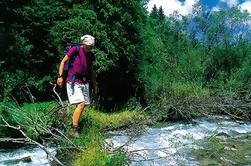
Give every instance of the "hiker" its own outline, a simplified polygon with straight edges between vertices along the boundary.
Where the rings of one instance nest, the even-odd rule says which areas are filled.
[[[77,47],[78,46],[71,47],[62,60],[59,66],[59,69],[57,81],[57,86],[62,87],[64,83],[63,74],[64,66],[70,59],[74,51],[78,51],[67,73],[66,82],[66,86],[68,98],[70,104],[77,104],[76,108],[73,114],[72,121],[73,127],[72,131],[74,136],[79,137],[79,120],[82,112],[85,106],[91,104],[90,97],[90,87],[92,87],[95,96],[97,92],[96,75],[93,69],[93,63],[95,59],[95,55],[91,51],[91,50],[95,43],[95,38],[90,35],[85,35],[81,37],[81,45]]]

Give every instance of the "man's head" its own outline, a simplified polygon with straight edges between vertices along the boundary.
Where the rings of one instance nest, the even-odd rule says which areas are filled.
[[[95,38],[93,36],[89,35],[85,35],[81,37],[81,41],[84,46],[84,50],[87,52],[89,52],[91,49],[95,44]]]
[[[89,35],[85,35],[81,37],[81,40],[82,44],[90,46],[94,46],[95,44],[95,38],[93,36]]]

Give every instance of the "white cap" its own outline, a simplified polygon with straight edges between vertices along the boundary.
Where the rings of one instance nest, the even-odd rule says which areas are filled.
[[[95,44],[95,38],[93,36],[89,35],[85,35],[81,37],[81,40],[83,44],[90,46],[94,46]]]

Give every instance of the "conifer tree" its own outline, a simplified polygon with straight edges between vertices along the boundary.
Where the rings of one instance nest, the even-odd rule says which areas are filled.
[[[158,10],[158,17],[160,20],[164,20],[165,19],[165,15],[162,7],[161,5],[160,8]]]
[[[155,3],[150,14],[151,17],[157,19],[158,17],[158,10],[156,6],[156,5]]]

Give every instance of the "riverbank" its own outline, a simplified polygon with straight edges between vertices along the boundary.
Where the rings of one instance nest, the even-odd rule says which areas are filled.
[[[1,109],[1,138],[10,137],[12,138],[8,144],[12,144],[16,142],[17,138],[22,138],[20,144],[25,145],[33,143],[36,143],[46,148],[48,143],[51,143],[57,146],[57,153],[56,157],[65,165],[91,165],[123,165],[128,162],[126,154],[121,150],[116,150],[111,153],[102,143],[106,137],[105,133],[112,130],[131,129],[136,130],[148,123],[149,117],[141,108],[129,106],[115,111],[112,113],[105,113],[98,110],[93,107],[86,107],[81,117],[80,122],[81,130],[79,139],[72,137],[70,133],[71,127],[71,118],[74,110],[74,106],[67,106],[63,108],[59,107],[57,103],[53,102],[48,102],[44,103],[25,103],[22,105],[18,105],[15,103],[0,103]],[[20,130],[11,128],[16,126],[20,126]],[[52,165],[57,165],[58,163],[54,159]],[[3,145],[2,149],[7,148],[11,148]],[[20,132],[26,133],[24,135],[20,134]],[[10,130],[16,131],[11,133]],[[35,142],[28,141],[26,140],[32,140]]]
[[[2,104],[1,106],[5,105],[5,109],[1,109],[1,116],[12,125],[20,125],[27,134],[28,137],[42,144],[46,147],[46,143],[51,142],[58,147],[56,156],[63,164],[76,166],[85,165],[127,165],[131,160],[127,151],[122,148],[113,148],[114,144],[111,142],[107,142],[106,139],[112,135],[108,134],[113,131],[123,130],[123,134],[128,133],[136,135],[140,135],[143,131],[141,129],[146,127],[146,125],[154,124],[158,121],[162,122],[175,119],[170,118],[170,113],[168,117],[163,119],[163,115],[165,115],[165,110],[160,111],[148,109],[149,107],[144,109],[138,107],[128,106],[110,113],[105,113],[98,110],[94,107],[87,107],[83,113],[80,120],[81,132],[79,138],[75,138],[70,135],[72,114],[74,110],[74,106],[67,106],[64,108],[58,107],[57,103],[50,102],[44,103],[24,104],[20,106],[8,104]],[[185,120],[190,120],[198,117],[205,116],[205,114],[201,114],[202,111],[194,110],[191,112],[186,112],[186,114],[182,113],[182,116],[176,113],[176,117],[184,117],[184,115],[191,115]],[[1,137],[8,136],[9,131],[1,127]],[[57,165],[58,163],[54,160],[51,165]],[[212,151],[212,149],[204,150],[204,153],[208,153],[208,151]],[[18,134],[13,134],[14,138],[17,138]],[[204,160],[206,159],[199,156],[198,159]],[[209,113],[218,114],[213,110]],[[203,153],[198,150],[197,153]],[[3,120],[0,124],[4,124]],[[25,140],[23,143],[26,144]]]
[[[66,149],[57,155],[59,159],[65,162],[66,165],[80,166],[85,165],[124,165],[128,163],[127,155],[120,149],[110,152],[103,143],[106,138],[105,132],[108,131],[120,129],[132,129],[134,130],[140,126],[147,123],[148,115],[144,112],[136,111],[132,108],[125,108],[115,113],[104,113],[97,110],[93,108],[89,107],[84,112],[81,118],[80,123],[82,127],[79,138],[72,138],[73,143],[77,146],[82,148],[84,151],[73,151],[70,149]]]

